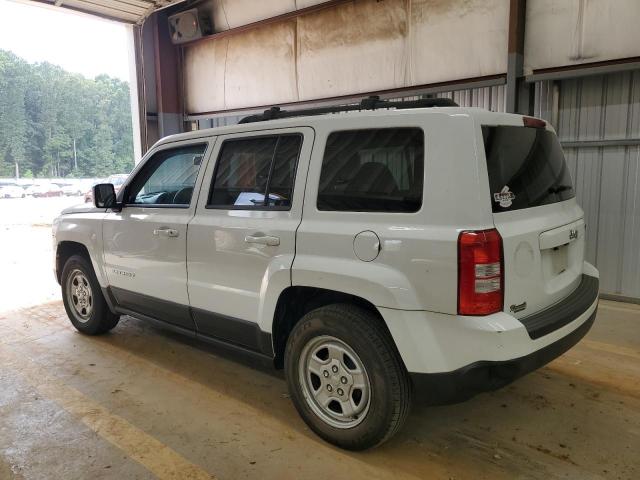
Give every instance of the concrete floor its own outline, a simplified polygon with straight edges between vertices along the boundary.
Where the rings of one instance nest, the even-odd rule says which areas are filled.
[[[579,345],[546,367],[501,390],[454,406],[428,408],[416,404],[404,429],[392,441],[375,450],[362,453],[343,452],[319,440],[302,422],[290,401],[281,375],[210,347],[125,316],[113,332],[100,338],[79,335],[69,323],[59,300],[47,301],[57,290],[50,271],[48,228],[14,225],[0,229],[0,272],[12,272],[12,281],[4,281],[0,305],[0,479],[181,479],[220,478],[299,479],[303,478],[540,479],[640,479],[640,306],[603,301],[594,328]],[[25,306],[24,290],[31,291],[32,306]],[[36,279],[36,288],[29,290],[29,279]]]

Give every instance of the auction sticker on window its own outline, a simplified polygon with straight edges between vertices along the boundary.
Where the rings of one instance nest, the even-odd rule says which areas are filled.
[[[499,193],[494,193],[494,201],[499,202],[499,205],[504,208],[507,208],[511,206],[514,199],[515,199],[515,195],[509,188],[506,184]]]

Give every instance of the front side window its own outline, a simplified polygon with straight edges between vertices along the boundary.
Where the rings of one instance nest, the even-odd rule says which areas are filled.
[[[424,168],[424,134],[420,128],[384,128],[335,132],[330,134],[327,140],[321,172],[317,205],[319,210],[332,211],[390,212],[415,212],[419,210],[422,203]]]
[[[265,208],[290,209],[296,168],[303,137],[298,134],[285,135],[260,137],[227,140],[223,143],[218,159],[212,187],[208,203],[209,207],[238,209]]]
[[[165,205],[188,206],[191,200],[195,183],[207,144],[199,144],[160,151],[153,155],[140,171],[129,186],[125,203],[136,205]]]

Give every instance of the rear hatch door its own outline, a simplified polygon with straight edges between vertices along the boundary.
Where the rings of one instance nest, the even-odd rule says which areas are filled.
[[[482,129],[491,196],[494,223],[503,240],[504,262],[504,310],[519,318],[541,311],[566,297],[579,286],[583,270],[585,228],[583,212],[576,202],[572,182],[561,147],[554,132],[549,129],[510,125],[483,125]]]

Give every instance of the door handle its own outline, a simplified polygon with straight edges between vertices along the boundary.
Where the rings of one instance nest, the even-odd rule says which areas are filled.
[[[246,243],[253,243],[266,245],[271,246],[278,246],[280,243],[280,238],[275,236],[271,236],[262,234],[256,234],[254,235],[248,235],[244,238]]]
[[[179,231],[175,229],[167,228],[161,228],[157,229],[153,229],[153,233],[155,236],[170,237],[178,237],[179,235]]]

